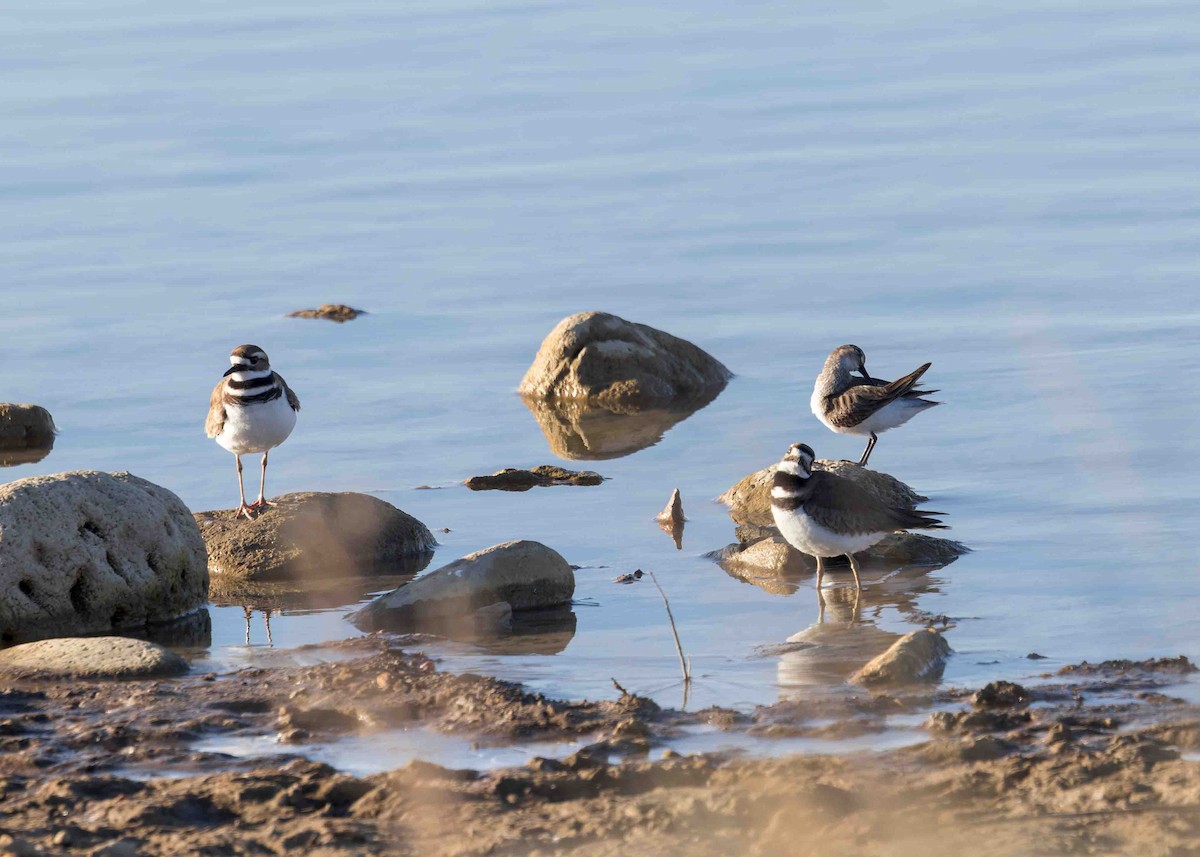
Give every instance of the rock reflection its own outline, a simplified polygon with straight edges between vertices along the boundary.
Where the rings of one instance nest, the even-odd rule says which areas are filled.
[[[939,580],[930,576],[930,569],[904,569],[893,571],[864,568],[862,592],[858,593],[851,584],[823,589],[814,623],[787,638],[787,642],[776,648],[780,652],[777,673],[782,699],[796,696],[798,690],[842,688],[848,677],[891,646],[904,633],[883,629],[878,623],[885,611],[895,610],[917,624],[923,624],[927,617],[917,607],[920,596],[937,591]]]
[[[483,652],[498,655],[552,655],[560,653],[566,649],[576,633],[577,618],[570,606],[537,610],[519,611],[512,614],[510,628],[456,638],[458,641],[471,643]]]
[[[720,390],[698,397],[675,401],[665,407],[639,407],[635,405],[616,405],[608,407],[579,400],[549,400],[521,397],[535,417],[546,438],[553,453],[564,459],[579,460],[600,460],[620,458],[657,444],[667,431],[713,401]]]

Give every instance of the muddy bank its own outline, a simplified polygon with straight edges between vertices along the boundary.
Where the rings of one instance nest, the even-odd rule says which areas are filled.
[[[154,682],[15,683],[0,694],[0,823],[12,839],[0,839],[0,852],[28,854],[585,854],[927,854],[1192,853],[1200,838],[1200,765],[1182,755],[1200,748],[1200,708],[1163,694],[1178,672],[1098,665],[1030,688],[1000,682],[981,689],[931,692],[917,698],[861,693],[779,704],[744,715],[717,709],[682,714],[614,689],[610,701],[571,703],[553,700],[486,677],[443,675],[426,657],[401,649],[402,640],[376,637],[333,646],[344,662]],[[561,759],[534,758],[524,766],[492,771],[451,770],[420,761],[374,776],[354,777],[300,757],[311,739],[418,723],[484,741],[516,742],[554,736],[585,736],[592,744]],[[658,748],[689,723],[762,735],[791,735],[797,730],[866,728],[891,714],[925,709],[937,703],[925,743],[886,753],[754,760],[711,754],[683,757]],[[241,760],[189,749],[195,738],[216,733],[277,734],[297,755]]]

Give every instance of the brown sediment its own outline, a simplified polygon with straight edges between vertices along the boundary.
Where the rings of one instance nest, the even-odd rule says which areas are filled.
[[[1188,854],[1200,839],[1200,765],[1180,755],[1200,745],[1200,708],[1159,694],[1105,696],[1127,671],[1088,672],[1076,683],[1024,687],[1000,682],[978,691],[937,691],[917,699],[851,693],[785,702],[746,714],[715,708],[689,714],[665,710],[626,691],[613,701],[572,703],[548,699],[492,678],[440,674],[425,657],[400,650],[400,640],[375,637],[336,645],[352,661],[161,681],[15,684],[0,694],[0,850],[16,853],[479,855],[487,854],[688,855],[1014,855],[1080,853]],[[583,735],[594,743],[561,760],[534,758],[524,766],[486,772],[447,769],[421,761],[375,776],[355,777],[295,756],[239,761],[188,749],[198,735],[278,732],[299,755],[309,739],[416,723],[490,742]],[[928,742],[885,753],[742,759],[720,754],[650,757],[649,750],[689,723],[768,736],[846,737],[883,727],[887,715],[927,708],[931,700],[967,708],[940,711],[931,718]],[[1178,676],[1140,669],[1137,680],[1166,686]],[[128,767],[158,774],[189,772],[181,778],[130,779]]]

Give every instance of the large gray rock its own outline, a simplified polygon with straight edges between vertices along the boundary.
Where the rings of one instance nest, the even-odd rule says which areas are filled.
[[[931,629],[919,629],[903,636],[884,652],[870,661],[848,679],[852,683],[872,687],[878,687],[911,683],[936,679],[941,675],[950,647],[942,635]]]
[[[400,573],[420,569],[437,543],[426,525],[383,500],[365,494],[301,492],[283,495],[272,500],[273,505],[249,520],[230,510],[202,512],[195,515],[208,550],[209,570],[227,586],[232,581],[281,581],[305,579],[321,580],[383,572]]]
[[[143,627],[176,619],[203,605],[207,599],[208,577],[204,544],[192,515],[174,493],[131,474],[78,471],[23,479],[0,486],[0,641],[11,643],[57,635],[91,633]]]
[[[0,466],[13,466],[40,461],[52,450],[57,430],[52,417],[45,408],[31,404],[0,403]]]
[[[28,677],[97,678],[129,679],[177,675],[187,671],[188,665],[184,659],[159,645],[141,640],[122,637],[93,637],[48,639],[16,646],[0,651],[0,673]]]
[[[716,499],[728,507],[730,516],[738,523],[765,526],[773,526],[770,502],[770,492],[774,475],[778,464],[747,475]],[[813,470],[824,471],[852,480],[869,491],[881,500],[910,510],[928,499],[890,475],[871,470],[852,462],[841,460],[815,460]]]
[[[350,617],[363,630],[454,629],[465,621],[472,622],[476,610],[499,602],[507,602],[513,612],[565,604],[573,597],[575,585],[573,570],[557,552],[536,541],[512,541],[493,546],[462,558],[381,596]]]
[[[645,405],[702,395],[723,388],[733,375],[724,365],[695,345],[659,330],[602,312],[585,312],[566,317],[546,337],[519,387],[523,395],[539,399],[576,399],[596,404],[617,405],[623,403]]]

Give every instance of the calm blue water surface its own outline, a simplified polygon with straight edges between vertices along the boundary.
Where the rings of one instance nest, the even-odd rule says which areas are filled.
[[[261,344],[304,402],[296,433],[272,458],[269,489],[371,491],[441,530],[436,565],[507,538],[539,539],[579,566],[575,631],[559,654],[502,654],[459,643],[434,647],[450,669],[480,669],[563,696],[610,696],[610,676],[669,705],[681,704],[676,655],[655,589],[610,582],[632,568],[654,569],[668,593],[697,677],[689,704],[752,705],[839,686],[845,674],[931,613],[954,618],[946,684],[1026,677],[1083,659],[1200,653],[1196,439],[1200,430],[1200,147],[1200,9],[1189,3],[912,3],[865,7],[834,3],[230,2],[146,4],[104,1],[9,4],[0,71],[0,399],[46,405],[62,432],[47,460],[5,471],[3,479],[81,468],[128,470],[173,489],[195,510],[236,502],[233,462],[202,431],[208,396],[234,344]],[[829,349],[846,341],[865,347],[873,373],[891,378],[932,359],[928,379],[945,405],[882,437],[871,462],[928,495],[974,552],[935,572],[872,579],[856,624],[837,614],[819,630],[812,580],[788,597],[735,580],[702,555],[733,541],[733,524],[711,499],[800,440],[827,458],[857,458],[860,442],[828,433],[807,410],[812,379]],[[515,390],[542,337],[564,314],[601,308],[696,341],[738,374],[718,400],[672,429],[659,444],[622,459],[587,463],[611,479],[600,488],[474,493],[454,484],[470,475],[558,460]],[[218,667],[289,657],[278,649],[355,634],[339,609],[272,616],[273,653],[257,613],[246,649],[241,607],[214,607],[209,663]],[[847,641],[850,660],[755,656],[755,649],[801,632]],[[345,326],[282,318],[285,312],[329,300],[364,307],[372,314]],[[690,518],[680,552],[652,521],[677,486]]]

